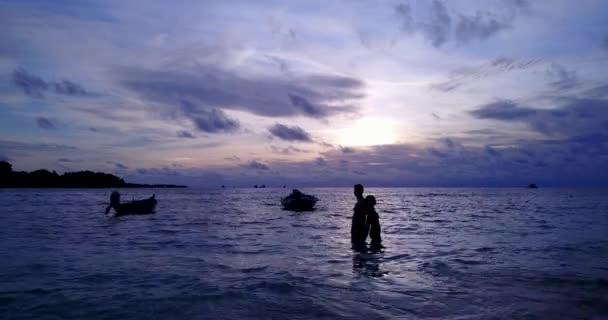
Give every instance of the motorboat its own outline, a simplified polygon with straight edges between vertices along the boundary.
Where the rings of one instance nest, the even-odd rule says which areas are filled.
[[[318,200],[318,198],[314,196],[304,194],[297,189],[293,189],[291,194],[281,199],[281,203],[285,210],[298,211],[311,211]]]
[[[139,200],[134,201],[125,203],[120,203],[120,195],[117,191],[113,191],[110,200],[110,205],[106,209],[106,214],[109,212],[111,208],[114,208],[117,216],[121,215],[136,214],[149,214],[153,213],[156,206],[157,202],[154,195],[147,199]]]

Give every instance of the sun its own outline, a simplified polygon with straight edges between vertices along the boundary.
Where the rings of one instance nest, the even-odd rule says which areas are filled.
[[[372,118],[359,119],[351,126],[345,128],[338,131],[337,138],[339,144],[345,146],[363,146],[382,145],[395,143],[397,140],[397,134],[392,121],[386,119]]]

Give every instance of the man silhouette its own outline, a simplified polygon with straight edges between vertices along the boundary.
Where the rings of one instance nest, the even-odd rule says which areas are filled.
[[[364,188],[361,184],[356,184],[354,187],[354,194],[358,202],[355,204],[351,227],[351,242],[355,248],[364,244],[367,237],[366,223],[365,208],[364,202],[365,200],[363,196]]]

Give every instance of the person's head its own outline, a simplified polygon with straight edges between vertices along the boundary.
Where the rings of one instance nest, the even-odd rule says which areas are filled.
[[[376,200],[374,196],[372,195],[368,195],[365,199],[365,204],[368,206],[372,207],[376,205]]]
[[[363,196],[364,189],[363,185],[359,184],[355,184],[357,185],[354,185],[354,195],[358,198],[359,198]]]
[[[118,191],[114,190],[111,194],[110,201],[110,203],[114,205],[119,204],[120,204],[120,193]]]

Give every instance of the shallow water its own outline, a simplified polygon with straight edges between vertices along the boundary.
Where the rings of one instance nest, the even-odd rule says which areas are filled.
[[[155,194],[159,202],[155,215],[114,217],[104,216],[110,190],[0,190],[0,319],[106,319],[129,318],[174,319],[327,319],[344,318],[359,319],[430,318],[453,319],[549,319],[602,318],[608,316],[608,190],[580,189],[366,189],[377,198],[386,251],[376,254],[357,254],[350,249],[350,221],[354,199],[350,189],[301,189],[320,198],[316,212],[296,213],[281,210],[278,197],[290,191],[283,189],[233,189],[206,191],[193,189],[121,190],[123,201]]]

